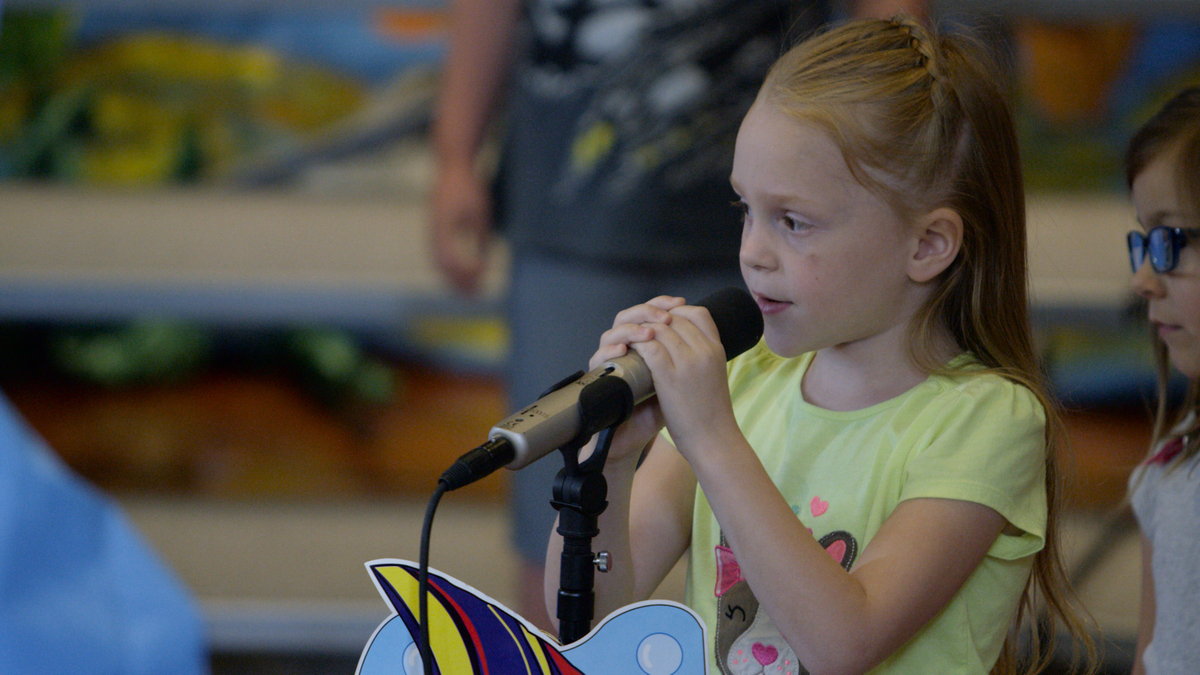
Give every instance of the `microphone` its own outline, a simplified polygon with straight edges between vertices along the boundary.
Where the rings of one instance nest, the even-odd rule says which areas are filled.
[[[490,431],[488,441],[459,458],[440,478],[448,491],[462,487],[486,476],[503,466],[517,470],[581,437],[585,437],[626,420],[635,405],[654,395],[654,387],[649,369],[638,353],[631,351],[587,373],[577,373],[561,382],[536,401],[495,425]],[[714,293],[696,304],[709,309],[728,359],[743,353],[758,342],[763,332],[763,318],[757,305],[747,291],[731,286]]]

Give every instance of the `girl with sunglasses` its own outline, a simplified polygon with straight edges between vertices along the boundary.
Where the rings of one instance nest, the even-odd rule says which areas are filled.
[[[846,23],[807,39],[777,60],[739,129],[730,179],[742,214],[741,271],[764,316],[764,339],[728,364],[710,315],[680,298],[659,297],[619,313],[592,360],[593,367],[635,349],[652,371],[656,394],[614,433],[604,469],[610,503],[600,519],[596,549],[611,552],[611,569],[596,576],[596,616],[648,596],[684,553],[690,557],[686,601],[707,624],[709,671],[726,675],[817,672],[980,674],[1036,670],[1052,652],[1018,654],[1022,628],[1039,647],[1033,606],[1073,623],[1056,542],[1056,450],[1059,429],[1038,368],[1027,317],[1024,197],[1015,131],[1007,104],[979,48],[963,35],[939,35],[910,18]],[[554,607],[563,538],[554,536],[548,553],[547,603]]]
[[[1200,515],[1200,422],[1196,414],[1200,401],[1200,229],[1200,86],[1179,92],[1134,135],[1126,152],[1126,177],[1141,230],[1128,234],[1134,289],[1147,301],[1157,364],[1158,400],[1150,453],[1130,479],[1130,500],[1142,534],[1142,598],[1134,674],[1194,673],[1200,661]],[[1178,408],[1170,409],[1167,385],[1174,369],[1189,379],[1187,394]]]

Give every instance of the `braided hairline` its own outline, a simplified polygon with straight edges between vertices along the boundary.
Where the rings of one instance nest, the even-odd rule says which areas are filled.
[[[912,17],[900,15],[892,18],[890,22],[905,32],[909,39],[909,46],[919,55],[921,64],[935,83],[944,84],[944,77],[939,66],[937,56],[927,32],[923,26]]]
[[[924,25],[911,16],[897,15],[888,21],[907,35],[909,47],[919,56],[919,62],[931,80],[929,94],[936,117],[950,126],[945,132],[949,135],[944,139],[948,144],[949,158],[944,171],[937,172],[953,183],[961,174],[970,146],[971,122],[957,102],[956,89],[947,73],[943,71],[942,64],[945,54],[939,55],[935,40]]]

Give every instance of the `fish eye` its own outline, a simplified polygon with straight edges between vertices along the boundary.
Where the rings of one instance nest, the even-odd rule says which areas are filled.
[[[411,643],[405,650],[402,659],[403,675],[424,675],[423,663],[419,648],[416,643]]]
[[[656,633],[648,636],[642,640],[637,649],[637,663],[646,675],[671,675],[677,671],[682,664],[683,656],[682,649],[678,641],[671,636],[664,633]]]

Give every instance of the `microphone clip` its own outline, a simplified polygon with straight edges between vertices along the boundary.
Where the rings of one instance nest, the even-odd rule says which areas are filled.
[[[607,482],[602,472],[616,428],[632,414],[634,399],[630,385],[618,377],[601,377],[586,386],[579,396],[580,434],[560,449],[564,458],[564,468],[558,473],[554,487],[552,505],[559,513],[558,532],[564,537],[560,568],[560,586],[556,613],[560,623],[560,638],[564,644],[570,644],[588,633],[594,613],[594,579],[597,557],[592,550],[592,539],[599,533],[598,517],[607,507]],[[578,461],[579,451],[593,435],[597,435],[596,445],[590,456],[582,463]],[[600,570],[607,571],[607,553],[603,552],[605,564]]]
[[[585,386],[579,393],[577,406],[580,422],[578,435],[560,448],[564,458],[565,468],[574,473],[577,469],[584,472],[602,470],[611,441],[611,432],[632,414],[635,404],[633,393],[629,384],[619,377],[606,376],[598,378]],[[609,431],[605,438],[601,438],[592,454],[581,465],[578,461],[579,451],[590,439],[602,431]]]

